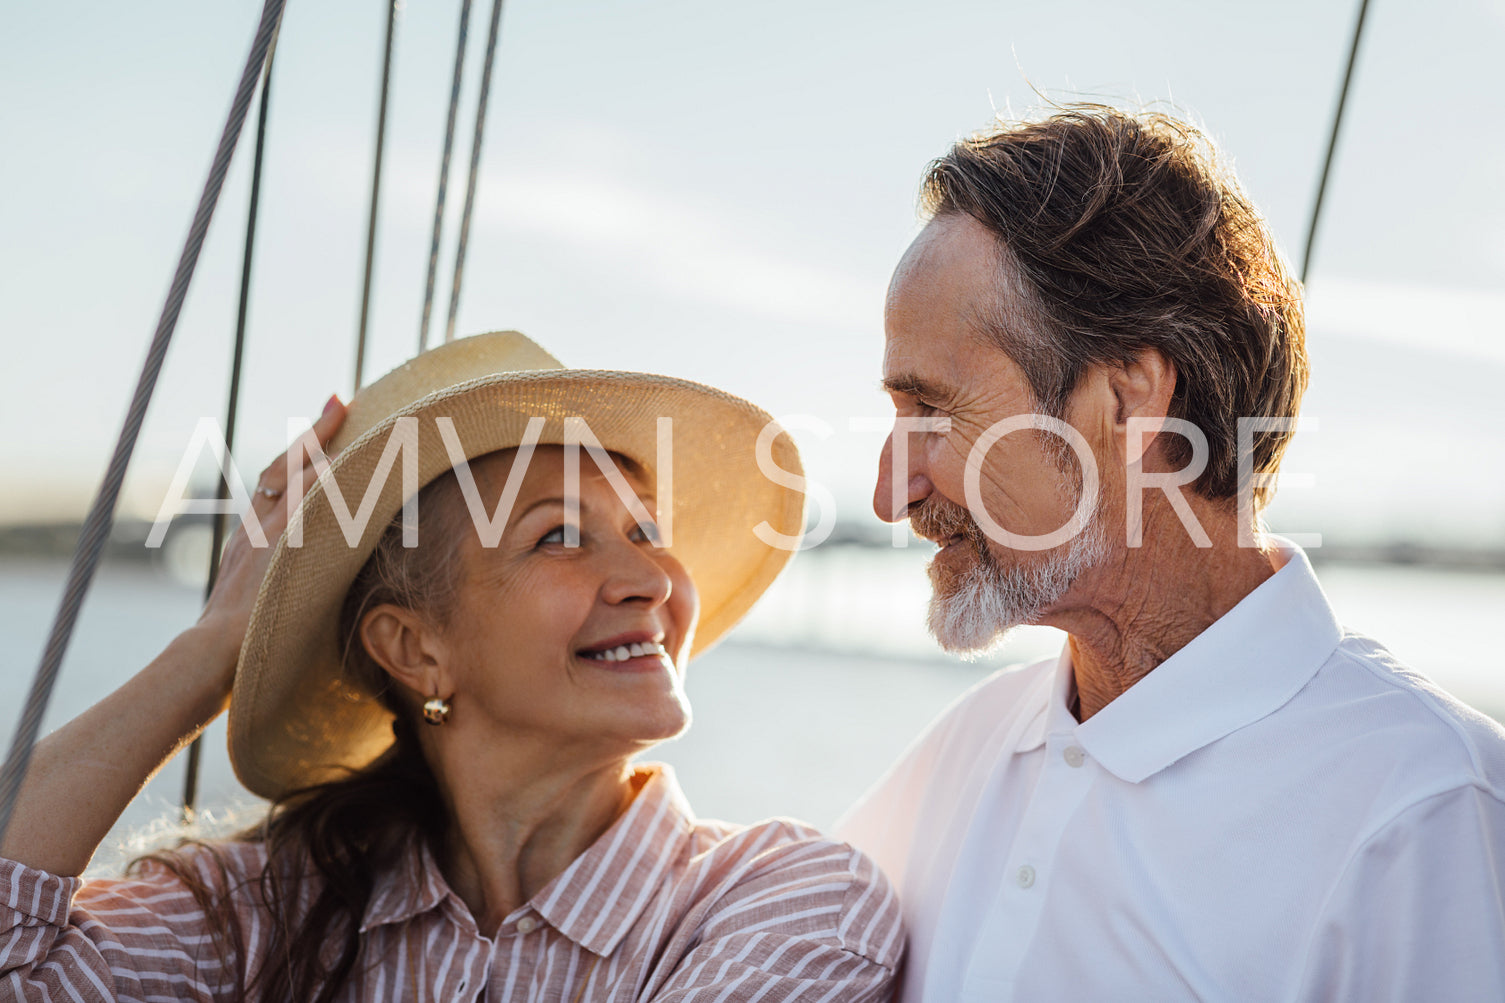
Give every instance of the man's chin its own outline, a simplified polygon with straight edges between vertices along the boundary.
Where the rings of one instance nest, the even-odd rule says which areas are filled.
[[[968,661],[985,656],[1002,645],[1012,632],[1013,626],[990,631],[982,626],[957,629],[942,616],[939,624],[933,610],[929,623],[929,631],[941,649],[947,653],[957,655]]]
[[[1101,559],[1101,539],[1089,536],[1065,555],[1053,555],[1035,566],[1002,567],[991,555],[975,554],[959,568],[956,562],[933,561],[928,568],[933,590],[928,612],[928,629],[940,646],[948,652],[976,657],[997,648],[1015,627],[1040,623],[1073,586],[1080,575]]]
[[[1004,593],[988,572],[976,564],[960,575],[947,574],[932,565],[930,570],[933,591],[928,610],[928,629],[942,649],[950,653],[978,657],[998,647],[1012,629],[1025,621],[1018,616],[1019,611],[1008,608]]]

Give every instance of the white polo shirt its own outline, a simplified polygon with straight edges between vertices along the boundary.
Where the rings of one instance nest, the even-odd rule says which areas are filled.
[[[945,712],[838,827],[839,835],[875,857],[899,889],[911,935],[902,993],[903,1003],[975,1001],[1234,1000],[1505,1001],[1505,731],[1405,667],[1376,642],[1340,627],[1303,553],[1286,543],[1275,557],[1277,572],[1222,618],[1084,724],[1068,712],[1070,655],[992,675]]]

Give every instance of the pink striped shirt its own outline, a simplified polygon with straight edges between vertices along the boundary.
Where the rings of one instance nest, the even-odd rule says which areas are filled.
[[[470,910],[449,888],[427,850],[420,846],[374,892],[361,925],[363,952],[343,999],[354,1001],[418,1000],[649,1001],[711,1003],[888,1000],[903,946],[897,901],[887,881],[866,856],[795,821],[773,820],[746,827],[694,819],[669,767],[653,766],[637,798],[610,829],[530,901],[509,915],[492,938],[479,933]],[[187,889],[164,868],[152,864],[139,878],[82,882],[0,860],[0,997],[30,1000],[208,1001],[234,998],[236,987],[217,960],[203,912]],[[268,915],[247,895],[236,900],[253,973],[258,945],[266,945]],[[229,844],[237,878],[255,878],[267,862],[262,844]]]

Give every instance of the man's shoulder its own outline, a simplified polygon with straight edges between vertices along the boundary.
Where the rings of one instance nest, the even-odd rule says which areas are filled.
[[[1401,661],[1378,640],[1347,628],[1340,642],[1303,695],[1305,701],[1326,709],[1333,730],[1324,729],[1332,739],[1341,734],[1356,742],[1363,755],[1382,757],[1395,784],[1411,788],[1415,797],[1467,785],[1477,787],[1497,798],[1505,798],[1505,727],[1442,689],[1424,674]]]
[[[916,825],[933,823],[954,811],[963,798],[960,789],[977,769],[1007,753],[1010,739],[1025,730],[1022,726],[1045,713],[1058,660],[1053,658],[1034,663],[1004,668],[973,685],[939,714],[855,806],[837,823],[836,832],[876,856],[892,877],[903,872],[899,857],[906,854]]]
[[[954,700],[930,725],[925,734],[966,734],[981,726],[990,730],[1024,716],[1031,716],[1045,711],[1055,671],[1059,663],[1058,655],[1035,662],[1012,665],[1002,668],[976,683]]]

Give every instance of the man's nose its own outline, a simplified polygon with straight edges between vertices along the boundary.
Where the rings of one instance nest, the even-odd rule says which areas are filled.
[[[928,497],[932,490],[930,481],[923,471],[916,470],[913,455],[906,457],[906,469],[895,471],[894,466],[894,434],[890,433],[880,453],[877,479],[873,500],[874,513],[883,521],[893,523],[906,518],[909,506]]]

